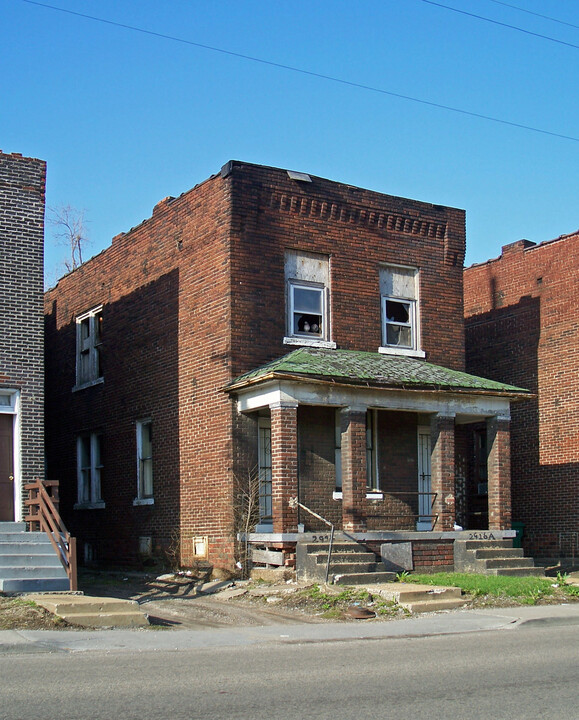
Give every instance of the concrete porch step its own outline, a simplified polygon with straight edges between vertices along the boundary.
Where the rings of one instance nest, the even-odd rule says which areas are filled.
[[[331,564],[344,562],[349,563],[363,563],[376,562],[376,557],[374,553],[366,552],[338,552],[340,553],[332,552],[331,559]],[[326,564],[328,555],[327,553],[313,553],[312,556],[318,564]]]
[[[486,567],[490,570],[495,569],[505,569],[514,567],[521,568],[534,568],[534,561],[530,558],[519,557],[521,558],[498,558],[486,559],[485,562]]]
[[[139,605],[136,601],[78,595],[64,594],[39,595],[29,594],[26,599],[33,600],[36,604],[72,624],[88,627],[119,627],[132,628],[148,626],[148,618],[140,609]]]
[[[543,567],[530,566],[532,567],[517,567],[497,568],[489,570],[490,574],[505,576],[510,576],[521,577],[528,576],[545,577],[545,572]]]
[[[511,558],[515,559],[524,558],[524,552],[522,548],[499,548],[495,549],[491,548],[474,549],[474,557],[477,559]]]

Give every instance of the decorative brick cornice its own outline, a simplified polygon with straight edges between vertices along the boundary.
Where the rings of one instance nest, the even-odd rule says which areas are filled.
[[[446,234],[446,223],[392,212],[387,212],[345,203],[328,202],[320,199],[282,193],[272,192],[269,205],[272,209],[309,218],[367,227],[370,229],[381,230],[411,235],[440,239],[444,239]]]

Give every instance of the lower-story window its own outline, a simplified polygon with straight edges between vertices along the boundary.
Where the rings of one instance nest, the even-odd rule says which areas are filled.
[[[136,422],[137,438],[137,474],[138,478],[137,497],[136,503],[142,502],[151,503],[153,499],[153,440],[152,421],[149,419]]]
[[[100,433],[89,433],[78,436],[77,441],[77,455],[78,507],[104,507],[101,495],[101,484],[103,467],[102,460],[102,437]]]

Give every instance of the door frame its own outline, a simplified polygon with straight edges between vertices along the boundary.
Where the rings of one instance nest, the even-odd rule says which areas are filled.
[[[13,483],[14,521],[22,521],[23,517],[22,507],[21,456],[21,426],[20,421],[21,415],[20,408],[21,402],[20,391],[17,389],[0,388],[0,395],[3,399],[0,403],[0,414],[12,416],[13,422],[12,429],[13,455]]]

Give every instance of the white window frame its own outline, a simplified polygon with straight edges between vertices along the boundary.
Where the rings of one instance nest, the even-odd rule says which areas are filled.
[[[100,349],[102,344],[101,327],[103,306],[99,305],[76,318],[76,384],[74,390],[85,388],[104,381],[100,365]],[[83,329],[88,326],[88,335],[83,338]]]
[[[73,508],[78,509],[100,509],[106,507],[102,498],[102,472],[103,468],[102,457],[102,434],[97,432],[80,434],[77,438],[77,502]],[[88,448],[88,463],[83,465],[83,452]],[[88,483],[85,481],[88,476]]]
[[[136,422],[137,460],[137,496],[133,502],[133,505],[149,505],[154,504],[154,496],[153,451],[152,418],[147,418]],[[144,457],[143,442],[143,432],[146,427],[151,427],[150,444],[150,455]],[[151,484],[150,493],[146,492],[145,484],[146,480],[144,463],[148,463],[150,467],[150,482]]]
[[[396,265],[389,265],[381,268],[381,272],[411,271],[414,275],[414,291],[413,296],[381,293],[381,322],[382,344],[378,349],[381,354],[403,355],[422,358],[426,357],[426,353],[421,350],[420,341],[419,284],[419,271],[415,267]],[[407,345],[388,343],[388,328],[393,326],[406,328],[410,329],[411,342]],[[408,322],[390,320],[387,315],[387,302],[395,302],[408,306]]]
[[[293,338],[297,338],[301,341],[305,340],[312,341],[316,343],[327,341],[328,323],[327,300],[327,288],[322,284],[309,282],[300,280],[290,279],[288,282],[288,303],[289,307],[287,332],[289,337]],[[307,290],[319,293],[321,309],[319,314],[321,327],[319,332],[308,330],[301,331],[295,329],[294,317],[296,314],[307,315],[317,315],[314,313],[310,313],[296,309],[295,296],[295,290]]]

